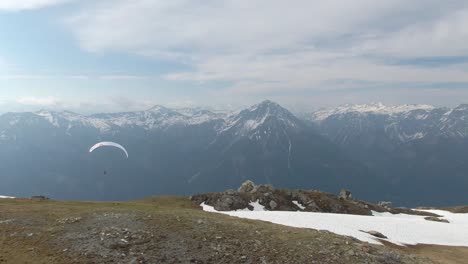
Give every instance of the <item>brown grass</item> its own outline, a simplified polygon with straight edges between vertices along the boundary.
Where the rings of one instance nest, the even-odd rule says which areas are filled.
[[[71,234],[85,234],[90,243],[99,243],[90,232],[102,230],[101,222],[91,222],[106,213],[119,213],[136,215],[139,225],[143,224],[154,236],[153,240],[141,246],[151,263],[239,263],[241,258],[246,257],[245,263],[261,263],[264,259],[268,263],[310,263],[311,259],[319,263],[378,263],[390,249],[382,246],[368,245],[350,238],[311,229],[292,228],[260,221],[241,219],[219,214],[208,213],[203,211],[186,197],[173,197],[165,196],[127,202],[40,201],[27,199],[0,199],[0,221],[14,219],[11,223],[0,223],[0,263],[124,263],[122,259],[108,260],[104,261],[97,256],[83,257],[81,252],[71,252],[75,241],[69,239]],[[424,260],[408,258],[406,253],[414,253],[436,259],[430,248],[412,248],[413,250],[394,248],[402,254],[402,263],[431,263]],[[465,259],[468,254],[464,249],[438,248],[441,258],[454,261],[458,258]],[[71,217],[83,217],[79,223],[63,224],[56,220]],[[109,223],[115,225],[130,220],[122,218]],[[449,259],[451,249],[455,252],[453,257]],[[355,252],[348,256],[345,252]],[[445,263],[462,263],[460,262],[441,262]]]
[[[468,263],[468,247],[443,246],[441,245],[430,245],[424,244],[410,245],[402,246],[394,244],[384,240],[380,240],[385,246],[405,252],[422,256],[431,259],[437,263],[446,264],[464,264]]]

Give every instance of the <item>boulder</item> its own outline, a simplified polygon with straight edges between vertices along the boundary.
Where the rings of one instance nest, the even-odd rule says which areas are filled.
[[[230,211],[248,208],[248,202],[241,197],[237,195],[229,195],[225,194],[220,197],[215,201],[214,205],[214,209],[218,211]]]
[[[366,231],[360,230],[360,231],[371,235],[378,238],[387,239],[388,237],[377,231],[372,230],[370,231]]]
[[[343,200],[348,200],[348,199],[352,198],[352,195],[350,191],[345,189],[342,189],[339,194],[339,198]]]
[[[444,223],[450,223],[447,219],[443,219],[438,217],[433,216],[430,216],[423,218],[428,221],[432,221]]]
[[[239,187],[238,192],[244,193],[248,193],[253,191],[254,189],[255,191],[256,186],[252,181],[248,180],[247,180]]]
[[[275,210],[276,209],[278,205],[275,201],[271,200],[269,203],[269,206],[271,210]]]

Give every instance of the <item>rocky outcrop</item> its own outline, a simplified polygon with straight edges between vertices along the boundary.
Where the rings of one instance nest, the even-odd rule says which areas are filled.
[[[379,205],[353,199],[349,190],[342,190],[339,196],[315,190],[293,190],[279,189],[269,185],[257,185],[250,180],[243,183],[237,191],[229,190],[219,193],[196,194],[190,198],[198,204],[204,203],[213,207],[219,211],[230,211],[244,209],[253,210],[252,202],[257,202],[264,207],[265,210],[284,211],[295,211],[318,212],[347,214],[364,215],[372,215],[372,211],[381,212],[399,213],[414,214],[428,216],[438,216],[430,213],[401,208],[394,208],[388,203]]]

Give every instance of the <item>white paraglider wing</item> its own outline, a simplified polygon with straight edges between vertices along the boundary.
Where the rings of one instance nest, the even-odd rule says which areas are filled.
[[[95,144],[89,151],[90,153],[97,149],[97,148],[104,147],[115,147],[121,149],[125,154],[128,159],[129,156],[127,150],[121,145],[117,143],[113,142],[102,142]]]

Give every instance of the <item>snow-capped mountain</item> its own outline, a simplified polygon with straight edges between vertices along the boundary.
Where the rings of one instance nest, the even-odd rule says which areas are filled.
[[[351,160],[338,151],[337,147],[281,106],[271,101],[266,101],[241,111],[221,113],[199,108],[172,109],[160,106],[143,111],[99,114],[87,116],[69,112],[40,111],[33,113],[11,113],[0,116],[0,157],[4,161],[0,166],[0,175],[4,175],[0,187],[0,193],[10,193],[20,196],[28,196],[33,192],[62,198],[111,199],[133,198],[161,193],[172,194],[188,194],[196,192],[219,191],[238,186],[246,179],[252,179],[260,183],[269,183],[286,187],[318,188],[335,191],[342,187],[371,178],[362,165]],[[121,154],[105,149],[89,154],[88,149],[95,143],[102,140],[119,142],[126,147],[130,155],[129,160],[122,160]],[[368,193],[366,189],[356,187],[355,192]],[[105,170],[107,178],[101,173]],[[347,179],[342,179],[346,173]]]
[[[329,136],[335,141],[343,143],[354,136],[366,133],[377,133],[386,135],[389,139],[402,142],[407,142],[424,138],[444,137],[453,138],[468,138],[468,105],[463,105],[453,108],[438,108],[427,105],[411,105],[389,106],[379,103],[364,105],[346,105],[334,109],[317,111],[309,116],[310,120],[318,124],[321,128],[323,133]]]
[[[310,119],[314,121],[322,121],[332,116],[337,115],[352,113],[363,115],[369,114],[380,115],[398,115],[407,113],[416,110],[424,110],[428,111],[434,109],[434,107],[430,105],[387,105],[380,103],[362,104],[347,104],[336,108],[319,110],[311,114]]]
[[[174,109],[158,106],[143,111],[99,114],[87,116],[74,113],[42,110],[34,113],[8,113],[0,116],[0,179],[0,192],[20,196],[35,194],[71,199],[129,199],[157,194],[191,194],[196,192],[219,191],[236,187],[246,179],[288,188],[320,189],[335,192],[344,187],[350,188],[354,194],[366,199],[386,199],[403,204],[418,205],[424,203],[468,203],[463,189],[467,186],[468,156],[468,105],[462,105],[455,108],[438,108],[427,106],[387,106],[380,104],[341,107],[337,109],[317,112],[311,115],[313,122],[297,118],[286,109],[271,101],[265,101],[244,110],[226,113],[197,108]],[[129,159],[123,160],[120,154],[106,148],[89,154],[89,147],[102,140],[119,142],[126,147],[130,155]],[[433,192],[445,196],[444,201],[432,197]],[[450,193],[444,191],[440,186],[450,186]],[[417,189],[425,190],[415,195]]]
[[[87,116],[65,111],[63,112],[58,112],[42,110],[33,114],[43,118],[49,122],[53,126],[70,130],[76,127],[85,127],[97,129],[102,133],[110,132],[117,129],[137,127],[146,130],[151,130],[166,129],[175,126],[184,126],[197,125],[215,120],[222,119],[224,115],[211,112],[207,110],[197,108],[171,109],[161,106],[156,106],[144,111],[130,112],[103,114],[98,114]]]
[[[276,131],[281,133],[285,130],[297,130],[304,126],[303,122],[298,119],[291,113],[276,103],[269,101],[264,101],[264,102],[226,116],[224,124],[221,128],[220,133],[229,133],[238,136],[247,136],[251,139],[265,137]]]
[[[467,202],[457,200],[457,189],[461,193],[461,186],[468,186],[468,105],[462,105],[452,108],[422,105],[386,106],[382,104],[372,104],[370,105],[350,105],[328,110],[322,110],[309,115],[310,119],[315,124],[320,133],[328,138],[355,160],[364,164],[375,172],[378,176],[389,182],[388,189],[394,188],[394,196],[388,199],[403,201],[403,197],[416,203],[421,204],[435,196],[447,201],[451,200],[460,203]],[[447,186],[453,192],[447,192],[440,186]],[[414,196],[414,192],[418,192],[418,197]]]
[[[23,123],[17,120],[19,116],[23,117],[28,114],[31,119],[30,122],[47,121],[50,125],[59,129],[66,130],[69,134],[76,128],[86,128],[95,130],[104,135],[107,133],[114,133],[120,129],[139,128],[148,131],[166,130],[174,127],[187,126],[191,126],[214,122],[213,129],[219,134],[229,133],[240,137],[245,136],[252,138],[272,133],[273,126],[277,126],[282,129],[298,129],[305,124],[288,111],[272,101],[266,101],[244,110],[228,113],[218,112],[214,112],[201,108],[181,108],[171,109],[161,106],[156,106],[144,111],[115,113],[97,114],[86,116],[67,111],[60,112],[43,110],[32,113],[12,113],[11,119],[8,123],[14,125],[18,123]]]

